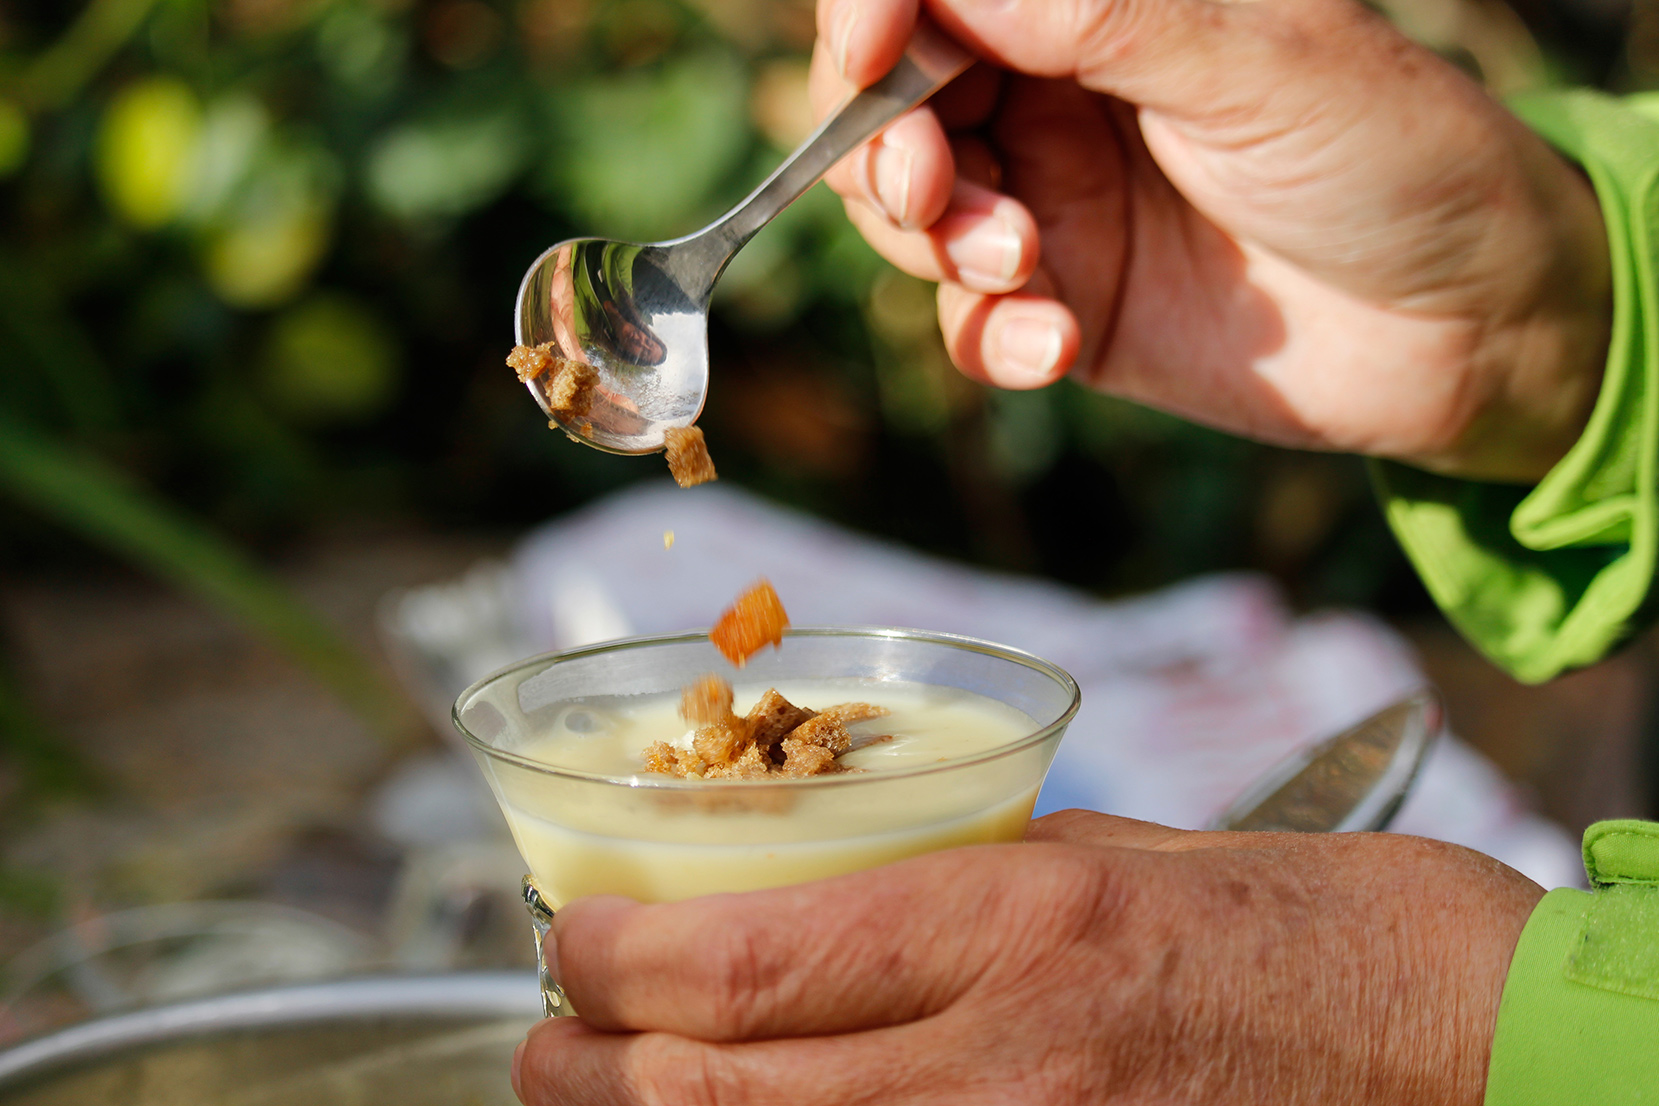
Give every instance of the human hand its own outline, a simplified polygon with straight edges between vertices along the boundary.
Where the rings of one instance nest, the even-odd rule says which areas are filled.
[[[1214,1104],[1479,1104],[1496,1012],[1511,952],[1541,889],[1494,860],[1457,847],[1404,836],[1193,833],[1073,810],[1033,822],[1026,844],[958,849],[798,887],[648,906],[609,896],[576,901],[557,913],[550,964],[581,1017],[540,1022],[514,1060],[514,1088],[529,1106],[735,1103],[818,1104]]]
[[[903,270],[939,283],[938,310],[947,348],[966,375],[1010,389],[1044,386],[1069,371],[1086,384],[1220,428],[1282,445],[1378,454],[1458,476],[1528,482],[1539,479],[1580,435],[1598,390],[1611,315],[1606,235],[1590,184],[1472,81],[1353,0],[926,0],[929,14],[987,60],[837,167],[828,178],[866,239]],[[894,64],[915,22],[919,0],[820,0],[811,88],[820,116]]]

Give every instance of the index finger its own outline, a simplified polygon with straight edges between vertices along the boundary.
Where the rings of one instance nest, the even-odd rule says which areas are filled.
[[[865,88],[886,74],[902,55],[918,14],[918,0],[820,0],[816,13],[818,34],[837,73],[854,90]]]
[[[1067,864],[1029,865],[1034,845],[994,845],[949,850],[864,872],[799,886],[646,906],[615,897],[578,900],[558,912],[554,921],[559,981],[586,1023],[604,1030],[659,1030],[711,1042],[848,1032],[914,1021],[945,1009],[981,977],[1010,935],[1029,920],[1019,908],[1044,894],[1033,880],[1055,881],[1070,889],[1082,881]]]

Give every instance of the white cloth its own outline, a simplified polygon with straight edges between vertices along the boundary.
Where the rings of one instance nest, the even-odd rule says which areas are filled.
[[[1269,580],[1249,574],[1210,576],[1127,601],[1107,602],[1055,583],[966,567],[857,534],[720,484],[684,491],[665,483],[636,486],[541,527],[520,544],[511,568],[518,629],[537,648],[563,648],[624,635],[707,627],[731,599],[761,575],[771,579],[797,625],[881,625],[951,632],[994,640],[1035,653],[1069,670],[1083,689],[1083,706],[1066,736],[1039,801],[1038,813],[1079,806],[1187,828],[1204,826],[1258,775],[1291,751],[1338,731],[1424,682],[1407,644],[1383,623],[1351,610],[1293,617]],[[1547,887],[1581,884],[1579,851],[1563,831],[1527,810],[1514,788],[1479,754],[1449,735],[1433,754],[1392,829],[1463,844],[1500,859]],[[672,549],[664,549],[664,531],[676,535]]]

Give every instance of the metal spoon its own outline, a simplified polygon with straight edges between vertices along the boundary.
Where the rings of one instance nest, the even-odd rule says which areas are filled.
[[[590,238],[563,241],[543,253],[524,275],[516,302],[516,343],[529,347],[551,342],[560,356],[592,365],[599,379],[587,414],[571,417],[556,412],[546,392],[550,374],[526,385],[548,416],[576,440],[613,453],[641,454],[663,449],[666,428],[689,426],[701,413],[708,386],[707,310],[713,287],[729,261],[762,227],[821,178],[838,161],[899,116],[926,99],[972,64],[973,56],[925,20],[919,24],[900,62],[880,81],[851,98],[746,199],[705,229],[672,241],[644,245]]]
[[[1399,809],[1443,726],[1443,709],[1437,694],[1426,688],[1387,707],[1346,730],[1286,758],[1249,787],[1209,828],[1225,830],[1268,830],[1312,832],[1376,831],[1385,829]]]

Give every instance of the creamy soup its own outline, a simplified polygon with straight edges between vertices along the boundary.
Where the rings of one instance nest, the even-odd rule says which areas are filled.
[[[956,689],[887,681],[830,680],[779,685],[778,690],[797,705],[819,709],[847,701],[867,701],[890,709],[888,716],[851,726],[855,747],[840,760],[861,772],[790,781],[676,781],[671,789],[598,783],[483,761],[519,848],[544,894],[555,907],[580,895],[615,892],[650,902],[784,885],[846,873],[949,847],[1020,840],[1040,786],[1042,759],[1023,755],[951,768],[949,762],[1014,744],[1038,728],[1027,715],[995,700]],[[544,711],[547,727],[516,743],[509,752],[521,759],[569,771],[651,784],[668,780],[645,772],[640,753],[655,740],[685,746],[689,729],[677,714],[678,695],[566,702]],[[737,687],[736,710],[743,714],[766,687]]]

